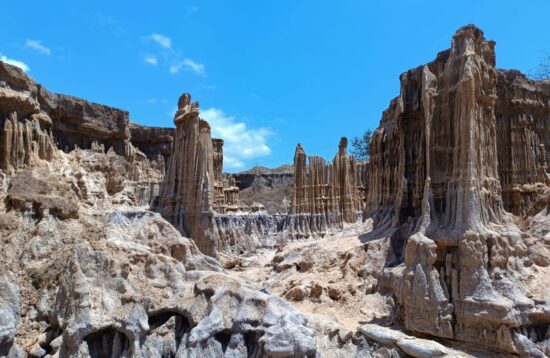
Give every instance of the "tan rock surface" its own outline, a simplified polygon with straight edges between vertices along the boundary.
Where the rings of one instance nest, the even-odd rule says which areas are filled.
[[[352,223],[363,220],[363,200],[358,181],[361,176],[358,172],[359,168],[366,169],[362,166],[358,166],[354,158],[347,155],[347,138],[341,138],[338,152],[331,163],[327,163],[323,158],[315,156],[308,157],[300,144],[297,145],[294,158],[294,184],[287,230],[292,237],[300,238],[325,235],[330,228],[341,229],[344,223]]]
[[[314,356],[316,349],[314,332],[307,327],[307,320],[283,300],[251,289],[227,276],[217,261],[201,253],[192,241],[184,237],[161,216],[135,204],[132,199],[138,195],[133,180],[124,179],[121,191],[111,194],[107,187],[110,165],[119,165],[109,157],[114,155],[77,149],[68,155],[59,152],[59,159],[19,172],[2,196],[8,197],[8,202],[29,200],[33,202],[61,205],[65,199],[78,206],[78,216],[61,216],[62,209],[49,207],[38,215],[18,209],[2,208],[0,215],[0,242],[5,259],[0,263],[0,314],[0,355],[8,351],[14,356],[98,357],[111,356],[153,357],[186,355],[212,357],[241,353],[253,356]],[[56,183],[45,197],[43,187]],[[28,184],[29,191],[18,189]]]
[[[520,214],[534,207],[541,211],[545,205],[542,196],[546,189],[545,143],[548,137],[543,125],[548,119],[549,96],[544,97],[544,86],[515,73],[495,70],[494,43],[485,40],[481,31],[471,25],[456,31],[451,49],[440,53],[433,62],[404,73],[401,77],[401,96],[392,101],[373,137],[368,187],[367,212],[373,215],[374,225],[373,237],[390,237],[391,248],[380,285],[394,290],[405,327],[411,331],[471,342],[523,355],[542,356],[548,352],[548,298],[536,301],[526,285],[528,278],[539,282],[545,275],[534,261],[545,264],[535,253],[546,250],[540,236],[527,228],[518,226],[522,221],[509,214],[506,209]],[[518,188],[525,188],[521,195],[511,194]],[[524,119],[524,129],[515,128]],[[540,248],[529,251],[536,241]]]

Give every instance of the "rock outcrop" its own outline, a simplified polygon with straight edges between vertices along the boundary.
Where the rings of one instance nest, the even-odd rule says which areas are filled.
[[[35,216],[7,207],[0,212],[0,246],[4,254],[0,267],[0,355],[12,357],[119,357],[198,356],[202,357],[239,356],[289,356],[314,357],[317,349],[313,331],[307,327],[307,319],[283,300],[252,289],[226,275],[217,261],[201,253],[191,240],[183,237],[178,231],[158,214],[142,208],[123,198],[135,195],[135,187],[127,186],[120,192],[110,195],[107,187],[109,170],[96,164],[113,155],[78,149],[68,154],[59,153],[61,158],[20,171],[12,180],[7,193],[0,192],[1,202],[37,200],[40,208],[47,208]],[[78,215],[63,215],[63,200],[71,200],[71,205],[76,205]],[[58,187],[47,196],[44,189],[45,182]],[[76,185],[82,178],[86,179],[81,188]],[[107,159],[107,166],[118,164]]]
[[[50,92],[30,78],[19,68],[0,62],[0,170],[11,172],[32,165],[38,160],[52,161],[56,147],[67,153],[75,149],[89,149],[107,151],[111,150],[130,161],[147,159],[150,164],[161,169],[168,162],[175,130],[171,128],[160,128],[148,127],[130,123],[128,112],[108,106],[97,104],[75,97]]]
[[[32,165],[38,159],[51,160],[54,155],[53,121],[47,114],[41,111],[37,96],[37,86],[19,69],[0,62],[0,170],[11,172],[25,166]]]
[[[274,245],[271,236],[276,236],[283,230],[285,217],[276,215],[272,216],[262,213],[242,212],[246,208],[238,198],[239,189],[231,176],[223,174],[223,140],[212,139],[208,123],[200,118],[198,103],[192,103],[190,94],[184,94],[180,99],[174,121],[176,125],[176,133],[174,139],[173,150],[166,175],[162,186],[159,204],[156,209],[181,232],[194,240],[201,251],[216,258],[221,253],[240,253],[249,252],[266,245]]]
[[[131,122],[129,125],[131,136],[131,141],[133,145],[146,155],[150,161],[162,159],[167,167],[172,150],[173,139],[175,135],[175,128],[150,127],[136,124]]]
[[[178,109],[175,115],[174,122],[176,126],[172,155],[161,191],[158,211],[185,235],[193,238],[201,251],[209,255],[216,256],[218,238],[214,229],[213,215],[214,193],[214,152],[209,123],[199,118],[199,102],[192,103],[190,94],[183,94],[178,101]]]
[[[297,146],[294,159],[294,183],[288,227],[289,232],[296,237],[308,237],[314,235],[324,235],[329,228],[341,229],[344,223],[354,223],[362,220],[363,208],[363,200],[361,196],[362,191],[358,188],[363,186],[357,181],[365,176],[358,173],[358,168],[365,169],[365,166],[358,166],[354,157],[347,156],[347,138],[342,138],[339,145],[339,151],[331,163],[327,163],[322,157],[310,156],[308,162],[306,154],[300,144]]]
[[[550,96],[550,81],[532,81],[518,71],[497,70],[497,100],[495,106],[495,114],[497,125],[497,145],[499,177],[501,182],[503,204],[506,210],[517,215],[526,214],[539,205],[538,200],[550,184],[550,118],[550,107],[548,103]]]
[[[494,42],[486,41],[480,29],[467,25],[454,35],[451,49],[440,53],[433,62],[401,74],[401,95],[392,101],[373,137],[371,144],[366,210],[374,219],[375,227],[371,237],[387,237],[392,246],[379,285],[393,290],[400,306],[403,323],[410,331],[487,345],[509,352],[532,356],[550,354],[548,334],[550,314],[548,297],[537,297],[532,282],[542,282],[547,278],[534,264],[530,246],[544,238],[522,228],[521,220],[507,212],[519,214],[529,212],[548,189],[548,132],[550,100],[547,84],[530,80],[516,72],[495,70]]]
[[[251,206],[255,203],[261,203],[269,214],[288,214],[290,209],[290,204],[294,182],[293,177],[294,173],[293,166],[289,165],[285,165],[278,168],[272,169],[257,167],[247,171],[232,174],[239,189],[240,198],[246,205]]]

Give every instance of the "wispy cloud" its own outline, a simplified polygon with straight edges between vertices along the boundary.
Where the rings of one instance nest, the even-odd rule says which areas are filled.
[[[199,7],[197,6],[190,6],[187,12],[188,16],[189,15],[199,11]]]
[[[0,52],[0,61],[4,62],[11,65],[18,67],[21,69],[25,72],[29,72],[30,71],[30,67],[25,63],[21,61],[9,58],[4,55],[3,56]]]
[[[168,114],[171,118],[175,118],[174,117],[178,109],[178,107],[176,106],[174,106],[171,111],[168,112]]]
[[[151,65],[156,66],[158,64],[158,60],[156,56],[146,56],[144,60],[145,60],[145,62]]]
[[[164,35],[156,33],[153,33],[147,37],[149,39],[155,42],[164,48],[169,49],[172,47],[172,40],[168,37]]]
[[[165,104],[169,102],[164,98],[160,99],[155,97],[150,97],[152,98],[148,98],[145,102],[148,104]]]
[[[142,40],[151,41],[160,46],[162,49],[157,49],[151,52],[155,55],[147,55],[144,59],[147,63],[155,66],[158,64],[170,64],[168,68],[169,72],[173,74],[176,74],[183,70],[190,71],[200,76],[206,76],[206,70],[205,65],[190,58],[184,57],[179,50],[173,47],[172,39],[168,36],[157,33],[152,33],[152,34],[142,37]]]
[[[35,50],[40,53],[46,55],[51,55],[51,49],[42,44],[42,42],[38,40],[27,39],[25,43],[25,47]]]
[[[247,127],[246,123],[238,121],[233,117],[216,108],[210,108],[200,112],[201,117],[207,120],[210,124],[213,137],[224,139],[224,165],[230,169],[243,169],[246,161],[254,158],[271,155],[271,150],[267,143],[268,138],[273,135],[273,131],[269,128],[264,128],[252,129]]]
[[[179,61],[173,64],[169,69],[170,72],[174,74],[178,73],[181,69],[189,70],[197,74],[198,75],[203,76],[206,74],[205,67],[203,64],[194,61],[186,57],[183,61]]]

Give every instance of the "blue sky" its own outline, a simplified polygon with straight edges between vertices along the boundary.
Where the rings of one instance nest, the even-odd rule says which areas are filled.
[[[210,121],[215,135],[226,139],[226,171],[237,171],[257,164],[271,167],[291,162],[296,144],[301,142],[307,153],[333,157],[341,136],[358,136],[367,128],[376,128],[382,112],[399,92],[399,74],[433,59],[439,51],[449,47],[452,34],[462,25],[474,23],[484,30],[487,38],[496,40],[497,66],[529,72],[550,49],[550,0],[510,1],[345,0],[337,1],[308,0],[250,1],[168,0],[147,1],[111,0],[79,1],[39,1],[3,2],[0,26],[0,59],[19,61],[37,81],[53,91],[73,95],[130,111],[131,121],[152,126],[173,126],[172,117],[179,94],[189,92],[200,102],[204,117]]]

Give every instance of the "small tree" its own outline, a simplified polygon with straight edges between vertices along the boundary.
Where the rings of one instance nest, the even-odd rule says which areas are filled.
[[[532,71],[531,77],[536,80],[543,80],[550,79],[550,55],[545,54],[542,59],[538,66]]]
[[[368,160],[370,157],[370,143],[372,138],[373,130],[367,129],[361,137],[356,137],[352,139],[352,153],[357,159],[362,160]]]

